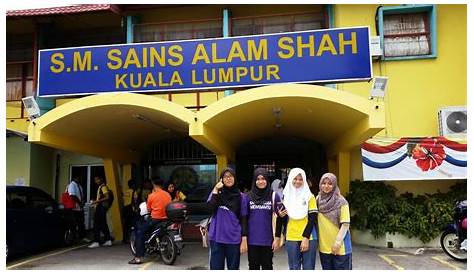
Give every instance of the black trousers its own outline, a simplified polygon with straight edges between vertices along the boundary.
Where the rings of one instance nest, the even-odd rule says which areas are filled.
[[[249,269],[252,270],[273,270],[273,262],[272,264],[273,254],[272,247],[270,246],[264,246],[248,245],[248,253]]]
[[[100,242],[100,233],[102,232],[104,235],[104,241],[112,240],[111,239],[110,232],[107,223],[106,217],[107,209],[99,203],[96,207],[94,217],[94,241],[96,242]]]
[[[132,205],[126,205],[128,206],[124,206],[122,211],[123,217],[123,242],[128,242],[130,237],[130,235],[131,227],[135,225],[135,224],[139,218],[139,213],[135,212],[133,209]]]

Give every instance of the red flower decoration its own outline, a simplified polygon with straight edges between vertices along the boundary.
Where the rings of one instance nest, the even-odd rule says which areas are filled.
[[[432,170],[436,168],[441,165],[443,161],[446,157],[446,154],[442,145],[438,143],[436,139],[429,138],[425,138],[418,144],[413,148],[412,152],[412,156],[416,161],[417,166],[424,171]]]

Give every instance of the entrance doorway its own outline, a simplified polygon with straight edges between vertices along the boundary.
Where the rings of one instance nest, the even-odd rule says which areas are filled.
[[[87,202],[91,200],[95,200],[97,195],[97,191],[98,187],[93,180],[95,176],[99,176],[105,179],[105,171],[103,165],[73,165],[70,167],[69,182],[76,176],[78,177],[79,183],[84,191],[83,195],[83,199]],[[85,229],[88,230],[93,228],[93,218],[91,212],[91,207],[87,204],[85,204],[84,209],[84,215]]]
[[[275,137],[273,138],[265,138],[252,141],[240,146],[236,152],[236,165],[237,181],[241,190],[250,189],[253,175],[253,170],[258,167],[266,168],[269,173],[271,183],[275,179],[286,181],[290,168],[298,167],[302,168],[306,173],[307,178],[312,182],[311,189],[313,193],[317,194],[319,179],[327,170],[327,160],[324,146],[313,141],[297,137]]]
[[[105,179],[105,171],[103,165],[72,165],[70,169],[70,173],[69,180],[70,182],[76,175],[79,179],[79,183],[84,191],[84,197],[85,201],[95,200],[96,198],[98,186],[94,182],[94,177],[99,176]]]

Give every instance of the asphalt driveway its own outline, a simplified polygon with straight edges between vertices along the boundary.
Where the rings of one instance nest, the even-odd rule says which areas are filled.
[[[132,265],[126,264],[132,257],[127,245],[121,244],[115,244],[111,247],[103,247],[90,250],[85,244],[65,249],[60,249],[20,259],[7,263],[7,269],[38,270],[99,270],[103,269],[110,270],[139,270],[186,269],[190,270],[195,269],[199,270],[208,269],[208,249],[202,247],[199,242],[188,242],[173,266],[164,265],[160,258],[147,256],[144,264],[138,265]],[[439,249],[425,250],[422,254],[414,255],[414,249],[400,249],[376,248],[358,245],[353,245],[353,269],[360,270],[394,270],[398,269],[417,270],[465,270],[468,264],[452,260]],[[286,252],[283,248],[276,252],[273,261],[275,270],[281,270],[288,269]],[[248,269],[247,254],[241,256],[240,269]],[[316,269],[322,269],[317,256]]]

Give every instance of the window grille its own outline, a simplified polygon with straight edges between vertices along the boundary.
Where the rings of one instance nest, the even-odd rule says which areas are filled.
[[[402,14],[384,15],[383,21],[384,37],[384,56],[389,57],[412,56],[427,55],[431,54],[431,42],[430,23],[428,13],[406,13]]]
[[[22,62],[20,63],[13,63],[7,64],[6,69],[6,101],[18,101],[27,96],[34,96],[33,85],[33,66],[32,62]]]
[[[134,42],[170,41],[177,40],[183,40],[207,38],[222,37],[223,35],[222,19],[213,19],[215,20],[197,21],[176,22],[162,23],[140,24],[134,25]]]
[[[155,163],[170,164],[178,162],[184,162],[188,161],[193,162],[193,160],[200,160],[215,162],[216,157],[215,154],[210,151],[197,142],[190,138],[175,138],[171,139],[165,140],[154,145],[150,151],[149,156],[149,162]]]
[[[254,164],[254,171],[257,168],[264,168],[267,172],[269,177],[274,177],[276,174],[275,170],[276,166],[275,167],[275,162],[270,163],[272,164]]]
[[[232,35],[235,36],[252,35],[272,33],[288,32],[321,29],[327,27],[326,24],[325,14],[321,12],[319,13],[290,14],[262,16],[256,17],[234,18],[232,20]]]

